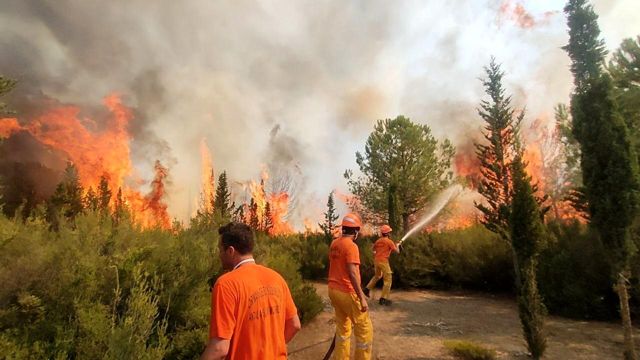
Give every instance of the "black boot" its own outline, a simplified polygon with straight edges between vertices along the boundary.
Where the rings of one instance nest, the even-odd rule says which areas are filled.
[[[388,306],[392,304],[392,301],[384,298],[380,298],[379,300],[379,304],[381,305],[385,305]]]

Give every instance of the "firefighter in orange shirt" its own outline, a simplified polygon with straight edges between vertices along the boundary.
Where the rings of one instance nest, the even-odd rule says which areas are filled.
[[[356,339],[355,360],[366,360],[371,359],[372,350],[373,328],[368,311],[368,305],[360,284],[360,274],[359,267],[360,263],[359,250],[355,242],[362,225],[361,219],[358,215],[351,213],[345,216],[342,221],[342,236],[332,241],[330,248],[330,256],[328,286],[330,300],[335,311],[336,330],[335,341],[334,359],[341,360],[350,358],[350,340],[353,327]]]
[[[216,280],[212,293],[212,299],[209,342],[200,360],[241,359],[251,360],[256,359],[266,360],[287,359],[286,343],[290,341],[301,327],[296,308],[285,280],[275,271],[255,263],[252,254],[254,243],[252,230],[246,225],[241,223],[230,223],[220,229],[219,254],[224,269],[229,271]]]
[[[375,275],[370,281],[364,291],[365,294],[368,298],[371,290],[372,291],[379,280],[383,277],[383,287],[379,303],[381,305],[391,305],[392,301],[389,298],[392,281],[392,271],[389,264],[389,258],[392,252],[400,253],[399,247],[388,237],[392,230],[390,226],[386,224],[380,227],[381,238],[376,241],[373,246],[375,271]]]

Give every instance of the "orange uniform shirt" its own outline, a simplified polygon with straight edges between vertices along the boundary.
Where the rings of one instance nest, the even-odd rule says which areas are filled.
[[[212,293],[212,307],[210,325],[210,339],[215,337],[230,340],[230,347],[226,359],[287,359],[287,353],[284,330],[285,322],[298,314],[288,287],[284,279],[275,271],[263,266],[254,264],[246,264],[236,269],[223,275],[216,281]]]
[[[329,267],[328,287],[348,293],[356,293],[351,283],[349,275],[348,264],[350,263],[360,265],[359,249],[355,242],[349,237],[342,237],[335,240],[331,243],[329,255],[330,260]]]
[[[397,249],[396,244],[392,240],[387,237],[381,237],[374,243],[373,248],[375,254],[374,261],[379,262],[388,262],[391,252]]]

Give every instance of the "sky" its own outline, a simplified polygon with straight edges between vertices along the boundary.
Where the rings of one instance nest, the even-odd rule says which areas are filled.
[[[170,168],[169,201],[170,215],[185,220],[193,211],[200,188],[200,140],[205,139],[211,150],[215,171],[225,170],[234,183],[257,179],[264,167],[275,177],[289,176],[295,184],[296,203],[289,218],[299,228],[305,216],[319,221],[328,193],[334,189],[347,192],[344,169],[356,169],[355,152],[361,150],[376,120],[404,115],[419,123],[429,125],[437,138],[448,138],[455,144],[466,144],[478,135],[481,123],[475,109],[484,95],[480,80],[491,56],[495,56],[506,73],[505,84],[517,107],[527,107],[527,121],[552,116],[555,103],[568,102],[572,84],[568,59],[561,47],[567,43],[566,21],[562,12],[564,2],[547,0],[431,1],[248,1],[151,1],[10,0],[0,3],[0,73],[20,81],[11,97],[19,112],[21,99],[41,95],[88,109],[99,107],[104,97],[116,91],[137,114],[132,125],[132,161],[140,175],[149,181],[154,160],[159,159]],[[640,35],[640,2],[636,0],[593,0],[607,49],[615,50],[623,38]],[[235,196],[243,197],[242,188],[234,185]]]

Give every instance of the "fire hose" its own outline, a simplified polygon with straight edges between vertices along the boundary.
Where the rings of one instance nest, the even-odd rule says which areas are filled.
[[[331,343],[329,348],[327,352],[323,358],[323,360],[329,360],[335,348],[336,335],[334,333],[334,336]]]

